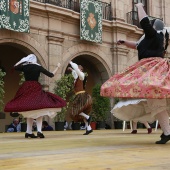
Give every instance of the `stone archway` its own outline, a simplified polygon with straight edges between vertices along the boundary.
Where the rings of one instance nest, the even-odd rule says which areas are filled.
[[[0,60],[1,64],[5,69],[6,73],[7,73],[4,79],[5,81],[5,91],[4,104],[5,104],[14,97],[15,94],[19,86],[20,77],[18,73],[12,70],[13,66],[17,62],[23,57],[27,56],[29,54],[34,53],[37,57],[39,61],[40,64],[44,67],[48,69],[48,56],[45,50],[44,49],[36,40],[25,34],[9,34],[9,31],[8,34],[1,34],[0,39],[0,46],[1,56]],[[5,127],[5,125],[10,124],[12,121],[12,117],[8,114],[10,113],[6,113],[6,119],[0,121],[1,126],[0,127],[0,131],[4,131]],[[43,76],[43,82],[47,82]]]
[[[63,61],[64,65],[62,69],[62,73],[64,73],[68,65],[70,60],[72,60],[76,58],[81,58],[85,60],[87,60],[95,67],[97,72],[100,74],[101,78],[100,84],[101,83],[105,82],[111,75],[112,73],[111,69],[112,67],[112,62],[107,58],[105,53],[97,46],[93,46],[86,44],[78,44],[68,49],[62,56]],[[96,83],[98,82],[97,80]]]
[[[44,51],[42,47],[41,48],[39,43],[39,45],[37,45],[37,41],[36,41],[32,39],[31,40],[29,43],[19,39],[6,38],[4,39],[0,39],[0,45],[4,45],[11,46],[15,47],[22,51],[24,51],[26,55],[31,54],[29,53],[34,53],[37,57],[39,61],[43,67],[48,68],[48,56],[45,51]],[[22,57],[24,57],[23,55]]]

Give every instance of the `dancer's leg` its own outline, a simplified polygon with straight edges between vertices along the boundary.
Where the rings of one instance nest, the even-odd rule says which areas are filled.
[[[31,118],[27,118],[27,128],[26,133],[31,134],[32,134],[32,130],[33,120],[35,119]]]
[[[151,128],[149,124],[147,123],[149,122],[142,122],[148,130],[148,128]]]
[[[148,131],[148,134],[152,133],[152,129],[148,123],[149,122],[141,122],[144,124]]]
[[[36,119],[37,127],[37,137],[42,138],[44,138],[45,137],[42,132],[42,124],[43,116],[40,116],[40,117]]]
[[[137,133],[137,122],[132,121],[132,125],[133,131],[130,133],[135,134]]]
[[[133,126],[133,130],[137,130],[137,122],[134,122],[134,120],[132,124]]]
[[[90,125],[86,119],[84,119],[84,121],[86,128],[86,133],[82,134],[84,135],[87,135],[93,132],[93,131]]]
[[[89,125],[90,125],[91,117],[88,115],[82,112],[78,115],[84,116],[83,117],[87,120],[88,124]]]
[[[37,138],[37,136],[35,136],[32,132],[33,119],[34,120],[33,118],[27,118],[27,129],[25,134],[25,138],[29,138],[27,137],[33,138]]]
[[[78,115],[80,115],[86,118],[87,119],[89,119],[90,116],[82,112]]]
[[[161,140],[156,142],[156,144],[164,144],[170,140],[170,131],[169,120],[169,116],[166,110],[164,111],[163,111],[159,113],[155,116],[157,120],[158,120],[160,125],[163,132],[163,134],[161,136]]]
[[[158,121],[165,136],[166,135],[170,135],[170,131],[169,120],[169,116],[167,112],[168,111],[163,111],[159,113],[156,115],[156,118]]]
[[[37,131],[41,133],[42,131],[42,121],[43,117],[41,116],[36,119],[37,127]]]

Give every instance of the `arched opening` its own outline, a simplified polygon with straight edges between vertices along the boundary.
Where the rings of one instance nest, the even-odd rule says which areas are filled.
[[[19,87],[19,83],[21,78],[19,72],[13,70],[13,66],[22,58],[26,56],[31,53],[33,53],[29,49],[21,45],[13,43],[3,43],[1,44],[0,45],[1,56],[0,61],[0,66],[5,69],[6,74],[4,78],[5,85],[4,86],[5,93],[4,96],[4,104],[5,104],[14,97],[15,94]],[[6,118],[1,120],[0,121],[0,130],[1,132],[4,131],[5,127],[5,125],[9,125],[12,121],[13,118],[10,115],[10,113],[6,113]]]
[[[91,94],[92,92],[92,88],[93,90],[94,85],[98,83],[101,84],[106,80],[110,77],[109,76],[107,72],[107,71],[102,63],[96,58],[90,55],[80,55],[76,57],[72,60],[72,61],[79,65],[82,65],[84,69],[85,70],[83,71],[88,73],[88,76],[86,88],[87,92]],[[66,72],[67,74],[67,69]]]

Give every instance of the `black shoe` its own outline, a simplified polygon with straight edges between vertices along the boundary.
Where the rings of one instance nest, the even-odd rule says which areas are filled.
[[[82,135],[87,135],[93,132],[92,128],[91,130],[88,131],[88,130],[85,131],[87,132]]]
[[[165,136],[163,132],[160,137],[161,138]]]
[[[88,120],[87,118],[88,125],[89,127],[91,120],[91,116],[89,116]]]
[[[134,130],[130,133],[133,134],[137,134],[137,130]]]
[[[46,137],[42,134],[44,133],[38,132],[37,132],[37,137],[41,138],[45,138]]]
[[[167,135],[167,136],[163,134],[161,136],[161,140],[159,141],[154,142],[157,144],[166,144],[166,141],[167,143],[170,139],[170,135]]]
[[[32,138],[36,138],[38,137],[33,134],[35,133],[29,134],[30,133],[25,133],[25,138],[29,138],[28,137]]]
[[[152,128],[148,128],[147,131],[148,129],[148,134],[152,133]]]

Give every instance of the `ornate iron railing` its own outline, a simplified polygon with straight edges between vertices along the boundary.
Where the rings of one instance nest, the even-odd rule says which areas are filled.
[[[127,13],[127,23],[138,26],[140,29],[141,27],[138,19],[138,15],[137,11],[131,11]],[[152,16],[148,16],[150,20],[155,19],[159,19],[163,20],[164,19],[154,17]]]
[[[61,7],[65,8],[78,12],[80,12],[80,4],[79,0],[32,0],[35,1],[43,3],[47,3]],[[112,20],[112,16],[111,3],[102,2],[102,3],[103,19],[110,20]]]

